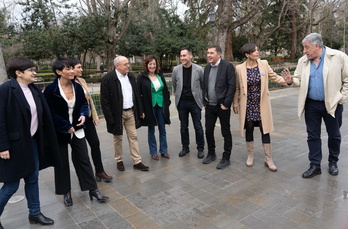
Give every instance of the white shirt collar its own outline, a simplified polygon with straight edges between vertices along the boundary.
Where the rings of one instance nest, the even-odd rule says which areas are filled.
[[[126,77],[127,76],[127,72],[125,75],[123,75],[115,69],[115,71],[118,77]]]
[[[220,64],[221,60],[221,58],[219,58],[219,59],[215,65],[211,64],[212,67],[216,67]]]

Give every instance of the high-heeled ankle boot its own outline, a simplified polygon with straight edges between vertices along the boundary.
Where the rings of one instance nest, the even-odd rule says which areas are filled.
[[[64,204],[69,207],[70,206],[74,205],[73,204],[72,198],[71,195],[71,191],[70,191],[65,194],[64,195]]]
[[[274,164],[272,158],[272,151],[271,144],[269,143],[267,144],[263,144],[263,146],[265,154],[265,160],[264,165],[269,168],[270,171],[275,172],[277,171],[277,167]]]
[[[254,150],[254,142],[252,141],[250,142],[246,142],[247,149],[248,155],[247,162],[246,160],[246,165],[249,167],[253,166],[253,162]]]
[[[100,173],[96,173],[96,181],[100,182],[102,180],[105,182],[110,182],[114,179],[112,178],[114,177],[107,175],[105,171],[104,171]]]
[[[92,202],[93,198],[94,197],[100,202],[106,202],[109,198],[109,197],[102,195],[98,189],[94,189],[96,190],[90,190],[89,193],[90,199]]]

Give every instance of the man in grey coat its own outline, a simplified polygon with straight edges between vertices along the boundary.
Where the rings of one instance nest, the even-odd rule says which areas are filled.
[[[192,52],[189,48],[182,48],[180,54],[180,61],[183,63],[173,68],[172,78],[173,88],[175,95],[175,103],[178,111],[180,122],[180,128],[182,148],[181,152],[179,153],[179,157],[183,157],[190,152],[189,147],[190,140],[189,137],[189,114],[191,114],[194,127],[197,147],[198,152],[197,157],[202,159],[204,156],[204,137],[203,128],[201,122],[201,111],[203,107],[203,83],[204,79],[203,75],[204,71],[202,67],[191,62],[193,57]]]

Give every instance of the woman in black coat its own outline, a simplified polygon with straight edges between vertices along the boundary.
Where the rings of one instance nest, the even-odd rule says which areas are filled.
[[[17,191],[20,183],[20,179],[24,178],[25,184],[25,195],[28,203],[30,223],[39,223],[42,225],[51,225],[55,222],[41,213],[40,206],[38,180],[39,170],[51,166],[60,166],[60,158],[57,141],[49,108],[43,95],[40,88],[33,84],[36,74],[33,62],[25,58],[19,57],[12,57],[7,64],[7,70],[10,80],[4,83],[0,87],[0,182],[4,183],[0,191],[0,217],[10,197]],[[0,222],[0,229],[4,229],[3,228]]]
[[[56,133],[58,138],[59,148],[62,159],[62,168],[55,169],[56,194],[60,195],[64,195],[64,203],[67,207],[73,205],[71,194],[71,185],[68,152],[68,144],[70,144],[72,151],[72,161],[76,171],[81,189],[83,191],[89,190],[89,195],[91,200],[95,197],[98,201],[103,202],[107,201],[108,197],[102,195],[99,191],[93,174],[93,170],[89,159],[87,146],[85,138],[84,128],[84,123],[89,113],[88,104],[81,85],[75,82],[74,78],[74,66],[72,62],[66,58],[58,58],[52,65],[53,71],[57,76],[53,83],[47,86],[44,92],[47,102],[50,108]]]
[[[159,156],[157,154],[157,146],[155,134],[155,126],[158,126],[159,132],[159,138],[160,144],[159,151],[162,157],[169,159],[167,142],[165,124],[170,124],[170,118],[169,107],[171,103],[169,91],[164,76],[159,71],[159,64],[157,58],[152,55],[146,57],[143,63],[144,70],[145,71],[138,76],[137,81],[138,91],[140,95],[143,113],[140,120],[142,126],[148,126],[148,141],[151,158],[155,160],[159,160]]]

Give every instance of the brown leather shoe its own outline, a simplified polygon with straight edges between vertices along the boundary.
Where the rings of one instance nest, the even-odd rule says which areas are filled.
[[[138,162],[140,163],[133,165],[133,168],[141,171],[148,171],[149,169],[149,167],[144,165],[142,162]]]
[[[159,160],[159,156],[157,154],[155,155],[151,155],[151,157],[153,160],[157,160],[158,161]]]
[[[111,182],[113,179],[113,177],[106,174],[104,170],[103,172],[99,173],[96,173],[96,181],[100,182],[102,180],[105,182]]]
[[[163,157],[167,159],[170,159],[170,155],[167,153],[165,154],[161,154],[161,157]]]
[[[125,169],[123,162],[124,161],[119,161],[121,162],[117,162],[117,169],[120,171],[124,171]]]

